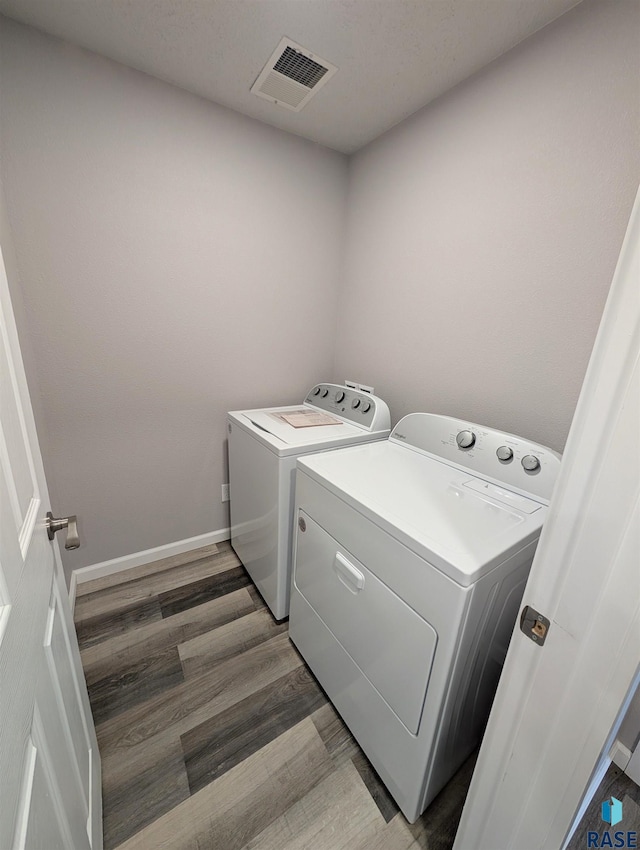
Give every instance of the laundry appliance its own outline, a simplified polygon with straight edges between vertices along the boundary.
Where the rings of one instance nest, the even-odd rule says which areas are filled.
[[[231,544],[276,619],[288,617],[292,558],[294,507],[295,468],[297,458],[329,450],[388,438],[390,428],[390,414],[387,404],[377,396],[344,386],[322,383],[311,388],[302,405],[229,412],[228,417],[229,474],[230,484]]]
[[[560,463],[560,455],[545,447],[503,432],[445,416],[417,413],[402,418],[386,441],[299,459],[296,486],[297,527],[289,629],[292,639],[404,813],[412,823],[479,743],[491,706]]]

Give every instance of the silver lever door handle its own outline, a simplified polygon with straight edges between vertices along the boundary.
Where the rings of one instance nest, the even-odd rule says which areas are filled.
[[[73,515],[65,518],[54,518],[51,512],[47,512],[46,517],[46,527],[49,540],[53,540],[56,533],[67,528],[67,534],[65,544],[65,549],[70,550],[79,548],[80,544],[77,525],[77,516]]]

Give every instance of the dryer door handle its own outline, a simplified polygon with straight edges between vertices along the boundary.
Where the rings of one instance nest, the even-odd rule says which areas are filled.
[[[353,565],[348,559],[339,552],[335,556],[333,566],[335,572],[338,578],[352,593],[356,593],[364,588],[365,580],[364,574]]]

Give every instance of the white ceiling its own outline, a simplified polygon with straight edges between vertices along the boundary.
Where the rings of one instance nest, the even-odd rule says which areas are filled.
[[[581,0],[0,0],[1,13],[159,78],[262,121],[346,153],[352,153],[577,4]],[[253,82],[284,35],[339,67],[338,72],[301,112],[295,113],[264,101],[249,92]]]

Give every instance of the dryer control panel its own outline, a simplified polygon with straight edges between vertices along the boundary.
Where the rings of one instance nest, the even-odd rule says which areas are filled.
[[[406,416],[397,423],[389,439],[406,447],[437,458],[521,494],[535,498],[545,504],[549,503],[560,465],[561,455],[547,447],[508,433],[466,421],[439,415],[423,413],[414,413]]]
[[[310,390],[305,399],[305,404],[334,415],[370,431],[390,430],[390,413],[388,407],[384,401],[376,396],[340,385],[322,383],[317,385]]]

